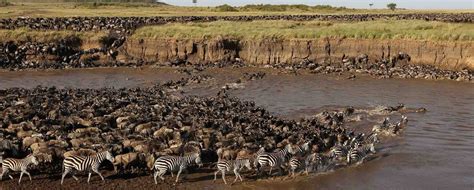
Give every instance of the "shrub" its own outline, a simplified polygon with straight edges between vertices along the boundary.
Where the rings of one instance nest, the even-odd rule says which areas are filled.
[[[235,12],[239,11],[235,8],[227,4],[223,4],[225,5],[221,5],[214,8],[218,11],[225,12]]]

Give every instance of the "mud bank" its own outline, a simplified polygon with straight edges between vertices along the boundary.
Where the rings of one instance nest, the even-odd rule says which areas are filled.
[[[120,51],[124,55],[129,57],[142,59],[148,62],[166,62],[176,60],[184,60],[194,63],[225,61],[232,61],[237,58],[246,63],[258,65],[288,64],[297,63],[306,60],[317,62],[325,61],[338,62],[347,57],[355,57],[361,54],[367,54],[370,61],[376,61],[387,59],[401,52],[405,53],[411,56],[411,63],[416,64],[426,64],[453,70],[465,68],[474,69],[474,45],[470,42],[442,42],[407,40],[381,40],[359,39],[322,39],[300,40],[241,40],[220,38],[218,39],[184,39],[180,40],[172,39],[145,40],[141,39],[128,39]]]

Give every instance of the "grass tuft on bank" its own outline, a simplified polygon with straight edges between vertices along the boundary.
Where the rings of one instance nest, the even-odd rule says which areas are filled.
[[[204,39],[222,37],[237,39],[315,39],[328,37],[333,38],[374,39],[410,39],[415,40],[456,41],[474,41],[474,24],[463,24],[438,22],[395,20],[385,20],[381,21],[351,22],[337,22],[315,21],[304,22],[298,21],[263,21],[241,22],[220,21],[205,23],[175,23],[158,26],[151,26],[138,29],[131,38],[139,38],[158,39],[162,38],[185,39]]]

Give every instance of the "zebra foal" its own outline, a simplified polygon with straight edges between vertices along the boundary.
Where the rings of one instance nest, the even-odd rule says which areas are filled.
[[[108,151],[104,151],[91,156],[70,156],[65,158],[63,162],[63,169],[64,169],[61,180],[61,186],[63,183],[64,179],[67,174],[75,170],[76,171],[88,171],[88,178],[87,183],[91,182],[90,181],[91,176],[92,172],[93,172],[97,173],[101,178],[104,182],[104,178],[100,172],[99,169],[100,164],[105,160],[109,160],[112,164],[114,162],[114,158],[110,152]],[[77,182],[79,180],[78,179],[73,173],[72,176]]]
[[[2,160],[2,173],[0,176],[0,181],[1,181],[4,175],[11,171],[17,172],[19,171],[21,172],[20,177],[18,182],[20,185],[23,174],[27,174],[29,177],[30,181],[32,181],[31,175],[30,174],[27,170],[28,166],[32,164],[34,165],[38,165],[39,164],[35,156],[31,155],[28,155],[28,156],[22,159],[8,158],[4,160]],[[14,177],[9,174],[8,176],[12,179]]]
[[[250,170],[252,169],[251,166],[250,159],[238,159],[234,160],[221,160],[217,162],[217,169],[218,169],[214,174],[214,182],[217,178],[217,174],[220,172],[221,172],[224,183],[227,184],[226,180],[225,179],[225,173],[231,170],[232,169],[236,177],[234,181],[234,183],[238,180],[236,179],[240,179],[240,181],[244,181],[243,180],[239,172],[241,169],[245,167]]]

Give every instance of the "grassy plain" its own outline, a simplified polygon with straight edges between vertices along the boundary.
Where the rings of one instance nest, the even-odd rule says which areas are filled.
[[[284,6],[252,5],[240,7],[236,7],[235,10],[230,10],[224,7],[183,7],[157,4],[135,3],[100,3],[96,4],[90,3],[50,3],[55,1],[48,3],[34,3],[24,2],[17,0],[11,0],[11,5],[0,7],[0,18],[9,18],[22,16],[35,17],[62,17],[85,16],[177,16],[199,15],[204,16],[213,15],[217,16],[228,15],[274,15],[309,14],[381,14],[404,13],[474,13],[474,9],[458,10],[400,10],[392,11],[385,9],[356,9],[342,8],[323,6],[316,6],[292,5]]]

